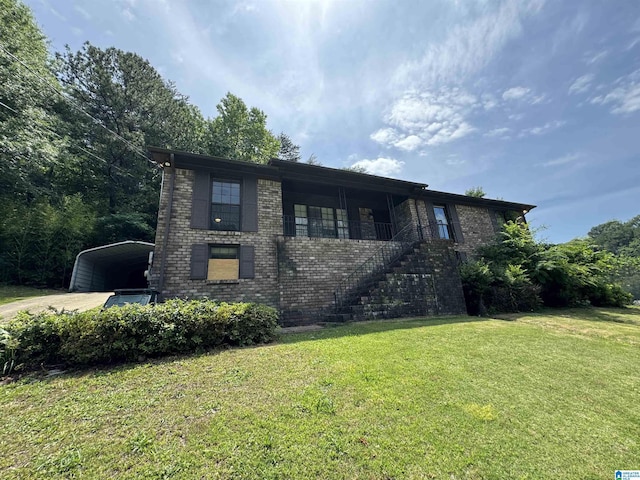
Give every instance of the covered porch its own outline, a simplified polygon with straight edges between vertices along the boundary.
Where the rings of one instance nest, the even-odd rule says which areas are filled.
[[[279,168],[282,193],[283,235],[287,237],[348,239],[359,240],[389,241],[407,225],[419,223],[415,206],[410,206],[428,186],[424,184],[410,182],[345,170],[330,169],[325,167],[273,159],[269,165]]]
[[[283,227],[283,234],[289,237],[328,238],[389,241],[410,221],[404,207],[405,202],[409,201],[409,195],[366,189],[364,184],[361,188],[348,186],[321,184],[315,182],[285,179],[282,183]]]

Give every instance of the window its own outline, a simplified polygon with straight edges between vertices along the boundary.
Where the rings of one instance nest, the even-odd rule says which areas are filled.
[[[213,245],[209,247],[209,256],[207,272],[207,280],[235,280],[239,278],[239,249],[237,246],[219,245]]]
[[[298,204],[294,205],[295,219],[295,226],[296,230],[295,235],[305,237],[309,236],[308,231],[308,226],[307,209],[306,205],[301,205]]]
[[[240,231],[240,182],[213,180],[212,183],[211,218],[211,229],[216,230],[223,230]]]
[[[347,239],[349,238],[349,229],[347,211],[344,209],[336,209],[336,224],[337,228],[338,238],[342,238]]]
[[[296,236],[307,237],[336,238],[349,238],[348,218],[346,210],[342,209],[334,209],[330,207],[321,207],[296,204],[294,206]]]
[[[449,222],[445,206],[439,206],[434,206],[434,211],[436,222],[437,233],[439,238],[444,239],[452,239],[450,228],[450,222]]]

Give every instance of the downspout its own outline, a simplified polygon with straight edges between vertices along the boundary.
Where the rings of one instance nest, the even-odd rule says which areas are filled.
[[[173,199],[174,193],[176,172],[174,164],[174,156],[173,152],[170,156],[170,166],[172,174],[169,183],[169,195],[166,219],[165,222],[165,229],[162,246],[162,255],[160,269],[160,273],[158,285],[158,289],[161,297],[163,296],[164,282],[166,265],[168,241],[170,232],[170,227],[172,212]]]

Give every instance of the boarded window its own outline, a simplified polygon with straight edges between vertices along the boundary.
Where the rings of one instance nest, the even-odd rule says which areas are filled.
[[[209,257],[207,275],[207,280],[237,280],[239,277],[239,268],[240,264],[239,255],[239,248],[236,246],[230,246],[212,245],[209,249]]]

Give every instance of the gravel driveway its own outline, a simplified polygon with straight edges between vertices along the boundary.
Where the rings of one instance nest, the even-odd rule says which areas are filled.
[[[63,308],[67,310],[87,310],[102,305],[113,292],[92,292],[90,293],[71,293],[34,297],[3,305],[0,305],[0,318],[5,321],[10,319],[22,310],[27,310],[33,313],[44,310],[51,306],[59,310]]]

